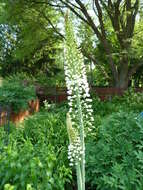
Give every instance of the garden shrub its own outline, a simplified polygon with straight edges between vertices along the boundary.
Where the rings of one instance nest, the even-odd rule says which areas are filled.
[[[136,93],[132,90],[129,90],[128,92],[127,90],[123,96],[116,96],[112,98],[112,100],[108,101],[110,100],[101,101],[98,97],[94,96],[93,103],[93,108],[95,113],[99,115],[104,117],[105,116],[110,115],[112,113],[122,111],[130,112],[130,111],[134,110],[134,112],[141,112],[143,109],[143,93]]]
[[[106,101],[102,101],[96,98],[94,98],[93,101],[93,105],[94,113],[99,115],[103,117],[109,115],[113,112],[115,112],[119,111],[119,107],[117,107],[117,104],[113,102]]]
[[[32,190],[64,190],[67,182],[69,184],[71,180],[71,170],[68,165],[67,152],[67,137],[66,128],[63,121],[65,117],[63,113],[59,114],[48,113],[43,111],[36,114],[26,119],[24,123],[20,125],[21,127],[12,131],[9,137],[9,143],[6,147],[3,140],[1,140],[0,148],[1,153],[0,158],[0,189],[13,188],[14,186],[14,190],[23,190],[27,189]],[[1,128],[0,133],[1,138],[6,139],[3,131]]]
[[[132,90],[128,90],[124,95],[119,101],[119,102],[123,103],[124,107],[128,107],[128,109],[136,111],[142,111],[143,109],[143,93],[140,92],[136,93]]]
[[[41,140],[42,139],[48,143],[52,144],[53,145],[58,145],[54,148],[56,149],[58,146],[68,146],[68,139],[64,118],[65,120],[65,115],[63,112],[59,113],[55,113],[51,112],[42,111],[26,119],[22,125],[24,129],[23,132],[23,133],[26,137],[31,138],[31,140],[33,143],[34,144],[38,142],[40,137]]]
[[[28,86],[24,86],[24,84],[22,84],[16,81],[11,81],[13,82],[8,81],[4,81],[3,85],[0,88],[0,105],[5,106],[10,106],[13,112],[18,112],[22,110],[27,110],[29,107],[28,103],[31,99],[32,100],[36,99],[36,94],[35,89],[33,85]]]
[[[57,73],[56,74],[52,73],[52,69],[50,72],[51,76],[48,76],[48,73],[39,72],[35,77],[35,79],[36,83],[43,87],[45,87],[45,91],[47,87],[57,87],[55,86],[61,87],[65,86],[65,83],[63,71],[61,69],[55,68],[55,72],[57,69]],[[47,92],[48,94],[48,91]]]
[[[99,128],[96,139],[89,139],[86,148],[86,177],[87,183],[93,187],[90,189],[109,190],[142,190],[143,184],[143,166],[142,168],[143,160],[143,119],[137,122],[137,114],[130,112],[131,113],[123,112],[112,113],[109,117],[105,117],[102,124]],[[137,123],[140,122],[140,125]]]
[[[34,79],[33,75],[28,74],[24,72],[17,72],[17,73],[10,75],[8,75],[8,76],[4,78],[4,82],[5,81],[12,83],[17,82],[21,84],[26,84],[24,83],[29,84],[31,85],[34,84],[35,80],[35,77]]]

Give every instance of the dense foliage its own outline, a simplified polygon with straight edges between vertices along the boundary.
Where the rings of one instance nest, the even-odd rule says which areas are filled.
[[[119,96],[112,97],[109,101],[108,99],[104,101],[100,101],[100,98],[96,96],[96,98],[93,94],[94,101],[93,102],[94,113],[95,111],[96,115],[105,116],[112,114],[110,113],[118,112],[124,110],[122,111],[128,112],[133,111],[138,113],[142,111],[143,109],[143,93],[137,92],[139,93],[135,93],[133,88],[125,92],[123,96],[119,97]]]
[[[40,70],[51,75],[59,69],[63,71],[63,67],[61,65],[63,62],[63,41],[65,38],[65,34],[63,30],[63,18],[65,14],[65,7],[73,12],[72,16],[78,37],[78,41],[84,55],[85,63],[90,67],[91,73],[91,80],[94,85],[107,86],[115,86],[121,88],[125,88],[129,86],[142,86],[143,81],[142,77],[143,65],[143,32],[143,4],[141,0],[127,0],[115,1],[111,0],[105,1],[99,0],[91,2],[78,0],[72,3],[65,0],[41,0],[37,1],[15,0],[11,1],[7,0],[0,0],[0,7],[1,12],[0,19],[0,74],[3,76],[17,72],[22,71],[36,75]],[[62,71],[59,75],[64,76]]]
[[[52,67],[57,68],[57,64],[56,57],[57,53],[60,57],[61,48],[60,45],[60,41],[61,37],[57,34],[59,30],[57,28],[57,33],[52,29],[52,26],[57,25],[58,20],[59,16],[59,13],[55,11],[52,7],[47,6],[38,4],[34,5],[32,2],[20,1],[13,2],[7,1],[0,1],[0,6],[2,13],[0,16],[0,26],[1,30],[0,34],[1,48],[0,71],[0,74],[3,76],[17,72],[23,71],[31,74],[37,74],[37,72],[41,71],[45,72]]]
[[[143,119],[138,121],[137,117],[138,115],[132,112],[129,113],[123,112],[112,113],[109,117],[107,117],[102,121],[102,125],[99,128],[98,133],[96,138],[89,141],[86,148],[87,152],[87,169],[86,167],[87,175],[87,182],[91,185],[94,190],[96,186],[99,190],[109,190],[107,189],[116,190],[131,190],[136,189],[141,190],[143,186],[143,170],[142,166],[143,160],[143,156],[142,152],[143,148]]]
[[[66,129],[64,124],[65,116],[61,114],[42,112],[27,119],[22,125],[19,129],[11,129],[12,131],[9,137],[9,141],[8,146],[4,145],[5,141],[8,136],[5,136],[1,127],[0,132],[1,143],[0,149],[1,153],[0,158],[0,189],[4,189],[4,186],[8,186],[5,184],[9,184],[18,190],[20,189],[23,190],[27,189],[34,190],[36,189],[51,190],[55,189],[60,190],[64,190],[65,183],[69,183],[71,178],[71,171],[68,166],[67,153],[67,140]]]
[[[17,78],[13,77],[9,78],[8,78],[4,80],[3,79],[2,86],[0,88],[0,105],[4,107],[7,106],[9,106],[12,110],[14,112],[19,112],[19,111],[28,109],[28,104],[30,100],[32,100],[36,99],[36,94],[35,87],[32,85],[25,86],[24,81],[23,81]]]
[[[16,128],[11,124],[11,132],[8,139],[7,134],[0,127],[0,153],[0,189],[11,190],[18,189],[25,189],[29,190],[42,189],[72,190],[75,183],[74,171],[72,182],[71,179],[71,171],[67,157],[68,137],[66,129],[65,121],[67,110],[67,104],[64,103],[59,106],[54,105],[54,104],[46,106],[46,111],[44,108],[38,113],[28,118]],[[107,101],[103,102],[96,98],[93,102],[94,114],[94,124],[95,128],[93,137],[87,137],[86,156],[86,189],[94,190],[96,188],[100,190],[105,190],[109,189],[118,190],[131,190],[135,189],[142,190],[143,181],[142,170],[143,156],[142,158],[143,130],[142,132],[143,121],[139,115],[139,114],[143,108],[143,99],[142,94],[136,94],[132,92],[128,92],[132,94],[126,94],[121,98],[116,98],[112,100],[112,102]]]

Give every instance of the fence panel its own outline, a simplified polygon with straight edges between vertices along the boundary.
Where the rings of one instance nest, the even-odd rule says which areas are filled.
[[[10,114],[11,112],[10,107],[6,106],[4,107],[0,105],[0,126],[4,126],[4,130],[9,134],[10,130]]]
[[[37,92],[36,90],[37,95],[41,102],[45,100],[53,102],[58,103],[65,101],[67,98],[67,91],[65,87],[58,87],[54,88],[50,87],[50,88],[43,89],[45,88],[38,89],[37,87]],[[92,86],[91,89],[92,94],[94,95],[94,94],[98,96],[102,101],[106,100],[110,100],[115,96],[122,96],[124,94],[125,90],[125,89],[116,88],[112,87],[98,87]],[[137,92],[143,92],[143,88],[135,88],[134,91]]]

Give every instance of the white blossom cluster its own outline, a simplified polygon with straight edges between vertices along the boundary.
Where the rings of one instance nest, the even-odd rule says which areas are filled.
[[[71,116],[72,120],[72,124],[73,126],[77,124],[78,118],[78,111],[77,98],[79,98],[81,106],[82,111],[82,115],[84,119],[84,123],[88,130],[89,131],[91,131],[93,126],[94,119],[92,115],[93,113],[93,111],[91,103],[92,101],[89,94],[89,87],[86,86],[86,81],[81,81],[80,78],[77,82],[76,80],[72,83],[74,84],[71,83],[68,77],[67,76],[66,81],[68,89],[67,93],[68,95],[69,112]],[[79,83],[82,82],[84,83]]]
[[[69,108],[69,112],[71,116],[73,125],[76,125],[78,120],[78,109],[77,98],[79,99],[81,106],[82,111],[82,115],[84,119],[84,123],[89,132],[90,130],[91,132],[93,125],[94,119],[92,115],[93,115],[93,111],[91,103],[92,103],[92,99],[90,97],[89,91],[90,91],[87,79],[86,72],[86,68],[85,68],[83,59],[82,55],[78,49],[76,50],[78,54],[77,55],[79,56],[73,57],[72,54],[74,54],[73,50],[69,51],[68,51],[66,47],[65,54],[65,63],[64,67],[65,73],[65,77],[67,89],[68,99]]]
[[[83,153],[83,151],[80,144],[80,138],[78,137],[74,142],[69,144],[68,149],[68,158],[70,161],[70,166],[73,166],[75,164],[76,166],[78,162],[81,161],[81,156]]]

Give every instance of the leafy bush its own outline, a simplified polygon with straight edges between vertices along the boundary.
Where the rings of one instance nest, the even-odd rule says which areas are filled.
[[[122,111],[129,112],[133,110],[135,111],[133,112],[141,112],[143,109],[143,93],[136,93],[132,90],[129,90],[128,92],[127,90],[123,96],[116,96],[111,100],[102,101],[97,97],[93,96],[94,98],[93,104],[93,108],[95,113],[101,116],[106,116],[111,114],[112,113]]]
[[[103,117],[104,116],[110,115],[111,113],[119,111],[120,107],[117,106],[117,103],[106,101],[104,101],[104,102],[96,98],[94,98],[93,101],[93,107],[94,113],[99,115]]]
[[[5,78],[5,82],[6,81],[11,83],[12,81],[12,83],[15,82],[15,81],[20,83],[21,85],[21,83],[25,84],[23,83],[28,82],[28,84],[33,84],[35,80],[35,79],[32,75],[22,72],[18,72],[18,73],[11,75],[10,75]]]
[[[36,78],[35,81],[42,86],[46,88],[47,87],[53,87],[57,86],[60,87],[65,86],[64,74],[63,71],[57,68],[57,69],[55,67],[55,71],[57,70],[57,73],[53,73],[52,68],[50,71],[50,76],[48,76],[48,74],[42,72],[38,73],[35,77]]]
[[[137,92],[139,93],[135,93],[133,89],[129,89],[129,90],[125,92],[124,96],[118,101],[118,98],[117,100],[118,102],[123,104],[124,106],[125,107],[126,107],[131,110],[138,111],[142,111],[143,109],[143,93]]]
[[[100,126],[98,131],[97,140],[91,139],[87,142],[86,153],[87,157],[86,158],[87,162],[86,163],[86,175],[87,183],[91,185],[93,189],[98,188],[96,189],[105,190],[142,190],[143,184],[143,166],[142,168],[143,160],[143,120],[137,121],[137,114],[133,113],[120,112],[116,113],[113,113],[110,117],[106,117],[103,121],[102,125]]]
[[[57,113],[49,112],[42,111],[26,119],[24,123],[22,124],[24,128],[23,133],[25,137],[31,138],[31,142],[32,140],[34,145],[36,143],[39,141],[39,137],[45,141],[46,141],[48,145],[49,143],[55,146],[55,151],[61,151],[57,149],[59,149],[62,147],[68,146],[68,140],[67,133],[65,125],[65,117],[64,113]]]
[[[5,138],[2,128],[0,133],[1,143],[0,148],[1,152],[0,159],[0,189],[5,189],[9,187],[12,188],[14,187],[14,190],[26,190],[34,190],[38,189],[43,190],[65,190],[65,184],[70,182],[71,178],[71,171],[68,166],[67,153],[67,135],[65,124],[64,126],[65,115],[56,113],[56,114],[44,112],[40,112],[26,119],[24,123],[19,125],[22,126],[18,129],[14,129],[10,135],[9,144],[7,147],[3,145],[4,140],[1,140]]]
[[[28,102],[31,100],[36,99],[36,94],[34,86],[30,85],[31,86],[26,86],[18,81],[13,81],[7,80],[9,81],[4,81],[3,85],[0,88],[0,105],[5,106],[9,106],[11,107],[13,112],[17,112],[21,110],[26,110],[28,107]]]

